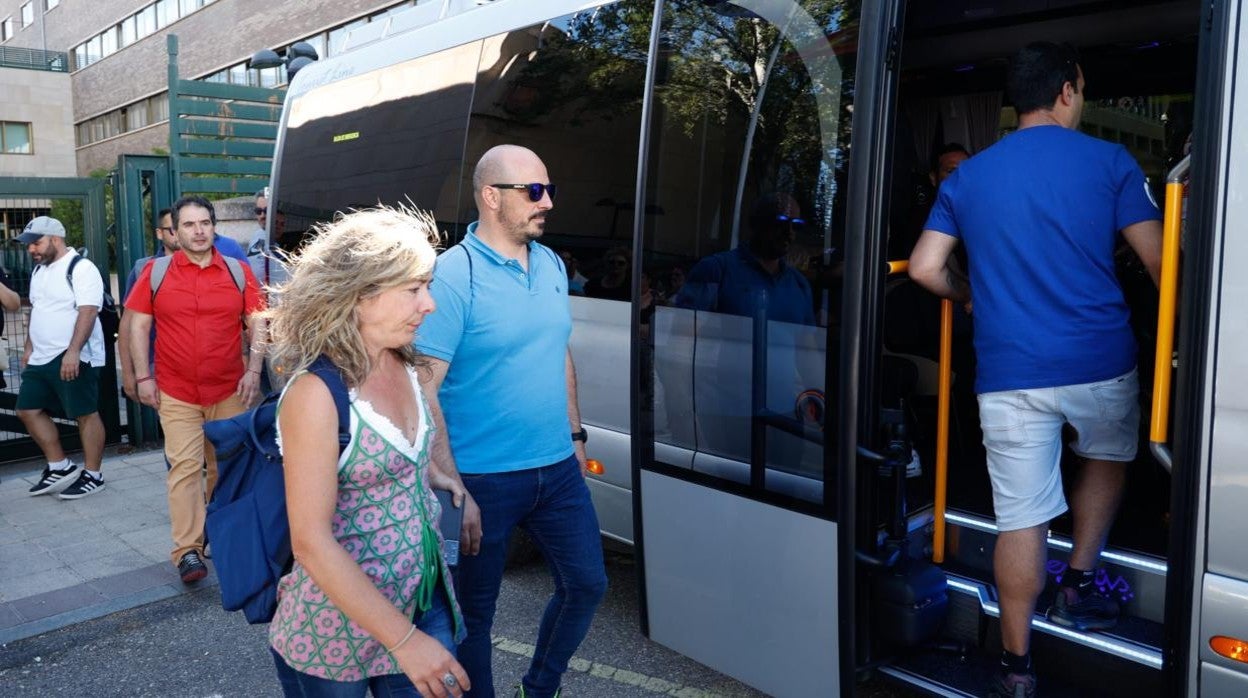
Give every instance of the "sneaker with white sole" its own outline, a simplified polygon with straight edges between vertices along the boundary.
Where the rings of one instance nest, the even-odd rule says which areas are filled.
[[[83,498],[104,489],[105,484],[102,478],[97,479],[87,474],[87,470],[83,470],[77,479],[67,488],[58,495],[59,499],[70,500],[74,500]]]
[[[71,463],[72,468],[65,470],[54,470],[45,467],[38,482],[28,490],[28,495],[35,496],[44,494],[59,493],[65,490],[75,482],[84,469],[84,465]]]

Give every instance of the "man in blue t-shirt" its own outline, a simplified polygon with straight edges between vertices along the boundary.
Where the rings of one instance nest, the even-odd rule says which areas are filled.
[[[1161,218],[1140,168],[1122,146],[1098,140],[1077,131],[1084,100],[1084,80],[1074,48],[1045,42],[1028,45],[1012,58],[1006,90],[1019,114],[1019,130],[963,163],[945,182],[910,261],[910,276],[936,294],[974,305],[978,397],[998,529],[994,565],[1000,599],[1003,645],[1002,672],[993,682],[995,695],[1034,695],[1035,677],[1030,665],[1029,638],[1034,605],[1045,584],[1046,532],[1051,519],[1067,511],[1060,476],[1063,424],[1070,424],[1077,434],[1071,449],[1084,460],[1081,477],[1074,491],[1074,549],[1048,618],[1057,624],[1082,630],[1107,629],[1117,620],[1118,604],[1094,590],[1093,572],[1121,498],[1127,464],[1135,458],[1139,423],[1136,347],[1129,323],[1129,310],[1116,276],[1113,256],[1119,234],[1136,251],[1156,282],[1160,267]],[[959,241],[966,246],[970,263],[970,283],[947,263]]]
[[[584,476],[587,435],[580,422],[574,366],[568,344],[572,328],[566,271],[559,256],[539,243],[556,191],[541,160],[530,149],[502,144],[487,151],[474,169],[472,189],[481,220],[469,226],[466,239],[439,257],[430,289],[438,308],[422,325],[415,344],[432,366],[422,384],[437,425],[431,455],[434,465],[450,475],[458,470],[471,497],[466,504],[464,550],[454,580],[468,635],[456,652],[473,685],[472,696],[493,696],[491,629],[511,532],[517,525],[527,531],[555,573],[555,591],[542,618],[532,662],[516,693],[524,698],[548,698],[557,695],[570,658],[587,633],[606,586],[599,526]]]

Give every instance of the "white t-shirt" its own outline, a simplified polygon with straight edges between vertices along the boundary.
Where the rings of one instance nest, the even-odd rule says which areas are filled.
[[[72,291],[66,276],[69,264],[78,254],[70,249],[52,264],[36,266],[31,278],[29,298],[32,306],[29,331],[33,351],[29,363],[33,365],[44,365],[52,361],[69,347],[78,315],[78,306],[101,307],[103,300],[103,279],[94,264],[85,259],[74,268]],[[97,317],[89,339],[81,351],[81,360],[97,367],[105,365],[105,349],[102,327]]]

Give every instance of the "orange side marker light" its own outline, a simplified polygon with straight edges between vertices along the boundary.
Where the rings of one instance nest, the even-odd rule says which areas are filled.
[[[1225,657],[1239,662],[1248,663],[1248,642],[1236,638],[1225,636],[1214,636],[1209,641],[1212,649],[1218,654]]]
[[[601,462],[595,459],[588,459],[586,463],[586,470],[590,473],[596,475],[603,475],[605,472],[605,467]]]

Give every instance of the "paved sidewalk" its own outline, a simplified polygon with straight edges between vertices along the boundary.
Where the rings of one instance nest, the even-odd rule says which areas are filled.
[[[106,488],[81,500],[61,500],[55,495],[28,496],[27,491],[42,473],[43,461],[0,467],[0,596],[0,645],[76,623],[216,584],[210,560],[210,577],[191,587],[182,584],[168,556],[172,545],[167,512],[164,459],[161,450],[105,455],[103,470]]]

